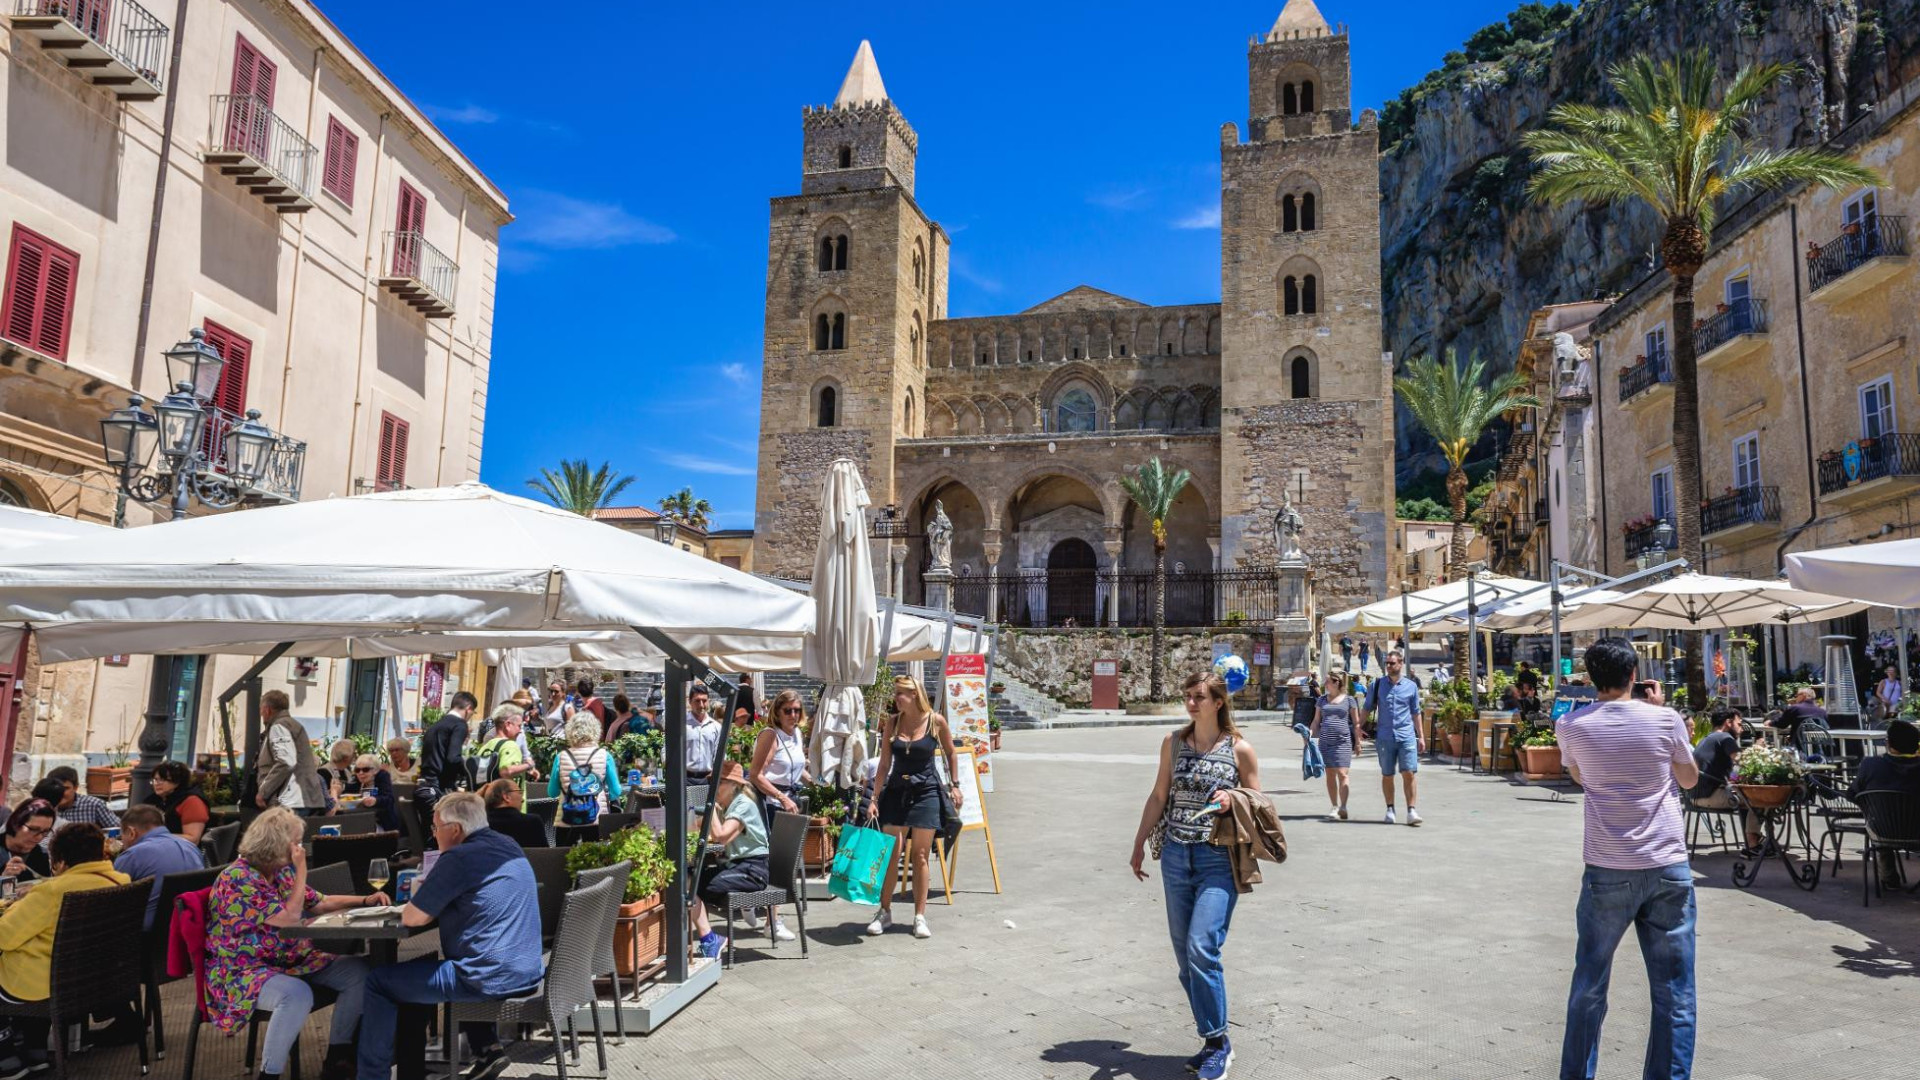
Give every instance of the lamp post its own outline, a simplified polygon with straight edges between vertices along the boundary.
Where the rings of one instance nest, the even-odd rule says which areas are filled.
[[[174,389],[148,410],[146,399],[136,395],[100,422],[103,461],[118,474],[114,527],[124,527],[128,499],[169,507],[171,521],[184,518],[194,500],[213,508],[231,508],[251,496],[271,469],[277,451],[293,454],[295,477],[305,445],[284,439],[261,421],[258,409],[237,419],[213,409],[211,404],[227,362],[197,327],[186,340],[163,352]],[[148,793],[153,768],[166,759],[172,743],[172,664],[155,662],[144,726],[138,740],[140,755],[132,776],[132,798],[137,801]]]
[[[655,530],[655,537],[658,542],[671,548],[676,544],[679,523],[671,517],[663,516],[656,521]]]

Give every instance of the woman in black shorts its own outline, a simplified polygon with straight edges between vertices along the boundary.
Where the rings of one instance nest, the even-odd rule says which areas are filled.
[[[936,754],[946,762],[950,796],[957,811],[961,803],[953,741],[945,719],[933,711],[925,691],[916,680],[904,676],[895,679],[891,718],[882,733],[876,775],[885,778],[876,797],[869,801],[868,813],[877,816],[884,831],[896,838],[896,851],[903,851],[911,840],[911,861],[915,912],[913,936],[922,939],[933,936],[925,921],[929,859],[933,835],[941,826],[941,782],[935,766]],[[870,935],[879,936],[892,924],[891,905],[894,873],[891,865],[878,912],[865,931]]]

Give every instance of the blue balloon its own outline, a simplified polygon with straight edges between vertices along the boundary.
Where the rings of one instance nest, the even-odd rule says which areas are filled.
[[[1224,680],[1230,692],[1237,692],[1245,686],[1249,677],[1249,669],[1244,660],[1236,655],[1229,654],[1216,661],[1213,668]]]

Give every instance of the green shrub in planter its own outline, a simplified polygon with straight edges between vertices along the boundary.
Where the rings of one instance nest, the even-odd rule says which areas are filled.
[[[672,882],[674,870],[672,861],[665,849],[664,837],[646,825],[639,824],[615,833],[607,840],[582,842],[569,849],[565,864],[570,873],[610,866],[624,860],[633,863],[621,902],[634,903],[653,895]],[[698,837],[690,834],[688,838],[688,859],[696,857]]]

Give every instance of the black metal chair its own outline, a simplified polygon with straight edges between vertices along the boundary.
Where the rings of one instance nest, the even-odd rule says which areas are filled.
[[[206,869],[165,874],[160,880],[160,888],[154,908],[154,925],[146,930],[142,957],[146,1013],[150,1018],[156,1059],[165,1058],[164,1023],[160,987],[176,980],[167,974],[167,960],[171,911],[182,894],[210,887],[225,867],[214,867]]]
[[[233,861],[242,830],[242,824],[237,822],[206,829],[199,843],[208,865],[224,865]]]
[[[1889,791],[1863,791],[1854,796],[1864,818],[1866,840],[1863,856],[1863,906],[1869,906],[1871,895],[1881,893],[1884,885],[1878,872],[1877,856],[1882,852],[1892,853],[1898,869],[1898,856],[1908,854],[1920,855],[1920,799],[1903,792]],[[1907,891],[1920,888],[1919,881]],[[1904,887],[1904,880],[1895,883]]]
[[[620,883],[603,879],[593,885],[566,893],[552,951],[541,983],[525,995],[494,1001],[446,1005],[446,1031],[454,1033],[459,1022],[486,1022],[514,1024],[545,1023],[552,1033],[554,1058],[560,1080],[567,1080],[567,1051],[561,1042],[564,1029],[576,1065],[579,1061],[578,1037],[574,1018],[578,1008],[589,1007],[593,1020],[600,1073],[608,1072],[604,1037],[592,971],[599,944],[610,940],[620,894]],[[458,1077],[462,1072],[458,1038],[449,1038],[449,1076]]]
[[[1831,841],[1833,866],[1828,876],[1836,878],[1841,866],[1844,841],[1850,836],[1865,838],[1866,832],[1864,819],[1859,808],[1838,785],[1819,775],[1810,775],[1807,779],[1808,791],[1813,800],[1810,813],[1824,822],[1825,830],[1816,840],[1814,847],[1816,868],[1825,865],[1827,846]]]
[[[548,847],[544,848],[523,848],[524,853],[532,866],[537,887],[543,944],[550,945],[557,930],[563,898],[571,886],[570,875],[565,863],[568,851],[562,848]]]
[[[598,837],[603,840],[611,837],[614,833],[641,823],[641,815],[637,813],[611,812],[604,812],[597,818]]]
[[[1736,805],[1727,807],[1703,806],[1694,800],[1688,792],[1681,791],[1683,815],[1687,829],[1687,846],[1690,857],[1704,850],[1740,850],[1744,843],[1744,830],[1741,826],[1745,811]],[[1704,824],[1709,840],[1704,844],[1699,841],[1699,833]],[[1737,828],[1729,829],[1726,822],[1730,817]],[[1740,834],[1740,840],[1733,839],[1736,834]]]
[[[335,862],[345,862],[351,871],[351,892],[364,896],[373,891],[367,880],[368,867],[373,858],[385,858],[391,863],[400,848],[400,834],[396,832],[380,832],[363,835],[345,835],[337,837],[317,836],[311,841],[310,863],[323,866]]]
[[[206,1002],[198,993],[198,973],[207,963],[203,954],[193,958],[194,978],[196,985],[193,1013],[188,1032],[187,1048],[181,1076],[183,1080],[193,1080],[200,1032],[203,1025],[211,1022],[205,1011]],[[251,1074],[255,1066],[259,1028],[271,1021],[272,1011],[256,1009],[249,1018],[247,1040],[244,1053],[244,1069]],[[310,1015],[332,1006],[337,999],[337,992],[321,985],[312,985],[312,1009]],[[301,1080],[301,1036],[296,1035],[288,1059],[288,1080]],[[175,910],[181,907],[176,899]]]
[[[144,949],[127,947],[127,942],[141,940],[146,909],[153,883],[149,877],[126,885],[69,893],[60,901],[51,949],[49,995],[45,1000],[29,1002],[0,1001],[0,1016],[48,1019],[52,1029],[53,1080],[65,1080],[67,1073],[67,1028],[85,1024],[91,1011],[105,1003],[142,1001],[145,986],[143,972]],[[149,1072],[148,1042],[144,1029],[150,1021],[140,1009],[142,1030],[137,1042],[141,1076]]]
[[[547,834],[549,846],[553,844],[555,839],[555,825],[561,800],[557,798],[538,798],[525,800],[524,812],[541,822]]]
[[[379,829],[374,811],[354,811],[328,816],[311,816],[302,819],[305,831],[305,839],[310,841],[318,837],[322,828],[330,826],[338,827],[340,836],[353,836],[374,833]]]
[[[765,889],[749,892],[730,892],[727,897],[727,967],[733,967],[734,943],[734,916],[736,912],[777,907],[791,902],[795,906],[798,924],[798,938],[803,959],[808,957],[808,942],[806,934],[802,852],[809,818],[805,815],[775,812],[769,844],[769,884]],[[768,921],[769,949],[778,949],[778,938],[774,936],[771,910]]]

